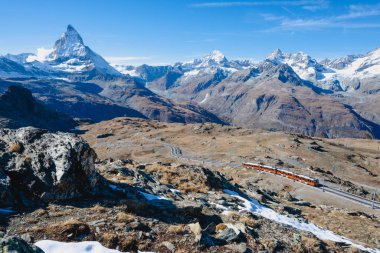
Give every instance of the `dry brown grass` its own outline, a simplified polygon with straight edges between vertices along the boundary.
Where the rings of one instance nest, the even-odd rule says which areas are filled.
[[[118,241],[118,236],[114,233],[105,233],[101,235],[101,241],[104,246],[110,248],[116,248],[119,240]]]
[[[24,156],[23,158],[24,164],[29,165],[31,164],[32,160],[29,156]]]
[[[240,222],[244,223],[244,224],[253,228],[257,228],[261,225],[261,221],[248,216],[249,217],[242,217],[240,220]]]
[[[65,221],[56,223],[48,226],[44,229],[44,233],[46,234],[48,238],[56,239],[62,241],[67,241],[80,235],[86,235],[90,233],[90,229],[88,225],[85,223],[78,220],[72,219],[70,219]]]
[[[219,223],[221,224],[216,225],[215,230],[218,231],[225,230],[227,227],[227,225],[223,223]]]
[[[185,225],[170,225],[167,230],[169,232],[167,233],[178,234],[185,234],[183,233],[187,232],[186,227]]]
[[[201,174],[191,170],[192,169],[177,167],[171,167],[156,165],[146,166],[146,171],[152,173],[156,173],[158,179],[161,184],[170,184],[175,186],[179,190],[185,192],[189,192],[206,193],[211,190],[207,183],[205,178]]]
[[[8,147],[8,151],[12,153],[21,153],[23,150],[23,145],[20,143],[10,143]]]
[[[44,209],[40,209],[42,208],[36,210],[35,209],[34,214],[39,217],[44,215],[48,215],[48,211]]]
[[[103,213],[107,211],[108,210],[107,208],[102,206],[98,204],[96,204],[93,208],[92,206],[92,210],[97,211],[95,212]]]
[[[135,220],[135,216],[134,215],[123,212],[120,212],[116,214],[117,221],[127,223],[131,222]]]

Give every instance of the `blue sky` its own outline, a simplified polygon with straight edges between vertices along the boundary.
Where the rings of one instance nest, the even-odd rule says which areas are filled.
[[[212,0],[208,1],[186,0],[71,0],[59,1],[37,0],[14,0],[0,2],[1,13],[0,18],[0,54],[10,53],[35,52],[38,47],[51,48],[55,41],[70,23],[79,31],[87,45],[103,56],[113,61],[128,64],[164,64],[187,60],[204,55],[215,49],[221,50],[229,59],[262,59],[277,47],[287,52],[304,51],[316,58],[333,57],[349,54],[364,53],[380,45],[380,0],[373,1],[291,0],[284,1],[266,0],[230,1]]]

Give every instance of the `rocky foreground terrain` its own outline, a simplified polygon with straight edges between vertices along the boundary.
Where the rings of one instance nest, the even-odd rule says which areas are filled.
[[[82,139],[72,134],[53,133],[33,128],[23,128],[16,130],[2,129],[0,136],[0,178],[1,238],[0,245],[3,252],[15,249],[19,252],[41,252],[30,247],[34,243],[42,245],[41,240],[52,240],[66,242],[97,241],[106,247],[125,252],[149,251],[160,252],[354,252],[368,251],[377,252],[374,248],[379,247],[379,213],[322,205],[317,201],[303,200],[293,194],[290,185],[280,188],[260,185],[260,178],[227,168],[218,170],[206,165],[195,165],[190,161],[183,163],[178,161],[145,163],[128,159],[104,158],[105,152],[98,159],[94,150]],[[140,132],[148,139],[149,133]],[[197,129],[202,132],[202,124]],[[99,139],[108,137],[97,135]]]

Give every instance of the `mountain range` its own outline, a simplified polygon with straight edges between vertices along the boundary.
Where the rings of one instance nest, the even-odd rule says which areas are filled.
[[[77,31],[70,24],[66,31],[56,42],[51,50],[40,50],[37,54],[25,53],[17,55],[5,55],[0,57],[0,92],[5,91],[8,86],[20,85],[31,90],[37,98],[51,108],[74,117],[99,121],[121,116],[128,116],[146,118],[169,122],[211,122],[276,131],[283,131],[313,136],[329,137],[380,138],[380,47],[365,54],[351,55],[335,59],[316,60],[304,52],[292,53],[285,53],[277,49],[263,60],[255,62],[248,60],[229,60],[221,52],[216,50],[201,58],[188,62],[164,66],[151,66],[147,65],[135,66],[111,65],[103,58],[87,46]]]

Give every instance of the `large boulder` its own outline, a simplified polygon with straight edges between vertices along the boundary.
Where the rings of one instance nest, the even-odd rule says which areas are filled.
[[[29,207],[34,206],[42,201],[47,202],[55,200],[64,200],[96,195],[107,189],[105,181],[97,172],[94,165],[96,154],[84,140],[72,134],[58,132],[54,133],[31,127],[14,130],[8,129],[0,129],[0,207],[13,206]]]
[[[24,240],[19,237],[15,236],[6,236],[0,235],[0,252],[3,253],[43,253],[45,252],[36,246],[30,244]]]

